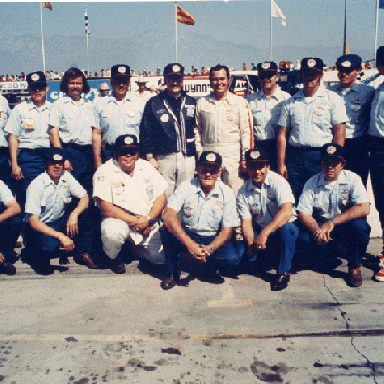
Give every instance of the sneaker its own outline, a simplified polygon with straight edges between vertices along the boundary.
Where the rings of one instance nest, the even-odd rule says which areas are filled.
[[[384,268],[384,255],[382,254],[381,254],[377,256],[378,260],[378,265],[380,268]]]
[[[380,269],[375,275],[375,278],[377,281],[384,282],[384,269]]]

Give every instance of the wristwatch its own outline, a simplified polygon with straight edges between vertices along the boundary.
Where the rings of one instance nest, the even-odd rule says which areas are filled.
[[[155,222],[155,220],[151,220],[153,219],[148,215],[145,217],[147,218],[149,222],[148,226],[151,227],[152,227]]]
[[[211,256],[215,251],[215,250],[212,245],[209,245],[209,247],[211,250]]]
[[[154,158],[153,154],[147,154],[146,157],[147,162],[148,161],[152,159],[153,158]]]

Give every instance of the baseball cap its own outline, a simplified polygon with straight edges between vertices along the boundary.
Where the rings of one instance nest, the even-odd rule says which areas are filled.
[[[109,87],[107,83],[102,83],[101,85],[100,83],[99,90],[102,91],[106,91],[108,90],[109,92]]]
[[[301,70],[313,70],[319,72],[323,72],[323,70],[324,64],[322,59],[318,58],[303,58],[301,62]]]
[[[64,162],[66,159],[66,153],[64,149],[62,148],[56,147],[52,147],[50,148],[46,148],[44,151],[44,155],[45,159],[49,161],[60,162]]]
[[[248,150],[245,152],[245,156],[246,164],[251,164],[255,162],[270,162],[270,158],[269,153],[266,149],[262,148],[253,148],[255,149]]]
[[[36,71],[31,73],[26,76],[26,80],[28,84],[29,88],[32,85],[37,84],[42,85],[46,85],[46,77],[44,73],[40,71]]]
[[[111,77],[126,77],[130,78],[130,67],[127,65],[122,64],[118,64],[111,67]]]
[[[133,148],[138,149],[138,145],[137,138],[135,135],[131,135],[127,134],[126,135],[122,135],[118,136],[115,142],[114,147],[116,150],[124,148]]]
[[[215,165],[219,167],[222,165],[222,158],[218,153],[211,151],[203,151],[198,161],[197,165],[200,166],[206,164],[211,165]]]
[[[269,71],[273,71],[277,72],[278,71],[278,67],[276,63],[271,61],[265,61],[267,62],[258,63],[257,66],[257,70],[258,72]]]
[[[322,147],[321,152],[320,160],[327,158],[335,158],[335,157],[339,158],[343,160],[345,159],[344,150],[345,149],[338,144],[328,143],[330,144],[326,144]]]
[[[169,63],[164,69],[163,73],[165,74],[163,75],[174,74],[184,75],[184,68],[181,64],[177,63]]]
[[[362,61],[361,57],[355,54],[347,54],[349,55],[344,55],[338,58],[336,62],[337,69],[340,70],[353,70],[361,66]]]

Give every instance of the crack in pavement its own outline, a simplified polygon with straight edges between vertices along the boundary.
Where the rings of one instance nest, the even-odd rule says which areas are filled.
[[[323,278],[324,286],[328,291],[334,300],[337,305],[337,309],[339,310],[341,316],[344,320],[346,325],[346,331],[351,334],[350,335],[351,346],[355,349],[354,350],[366,360],[367,364],[371,369],[373,373],[373,379],[375,383],[375,384],[379,384],[378,383],[376,379],[376,369],[375,364],[370,361],[368,357],[357,348],[354,343],[354,337],[350,330],[350,325],[348,321],[349,319],[346,317],[347,313],[341,310],[340,306],[341,304],[338,300],[335,295],[327,285],[326,282],[325,276],[323,273]]]

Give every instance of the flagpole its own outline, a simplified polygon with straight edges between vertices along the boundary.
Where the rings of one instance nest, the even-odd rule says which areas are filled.
[[[346,55],[347,53],[347,40],[346,35],[347,31],[347,0],[345,0],[345,12],[344,29],[344,38],[343,51],[343,55]]]
[[[87,7],[85,7],[85,12],[84,17],[85,15],[86,29],[86,37],[87,55],[87,77],[89,77],[89,42],[89,35],[88,24],[88,20]]]
[[[46,71],[45,66],[45,52],[44,47],[43,30],[43,21],[42,8],[42,4],[40,1],[40,5],[41,21],[41,33],[42,47],[42,51],[43,69],[43,70],[44,75]]]
[[[177,2],[175,2],[175,45],[176,43],[175,48],[175,62],[177,62]]]
[[[375,34],[375,48],[374,57],[376,58],[377,45],[378,29],[379,10],[379,0],[377,0],[376,3],[376,17]],[[376,66],[377,68],[377,63]]]
[[[270,61],[272,61],[272,0],[270,2]]]

